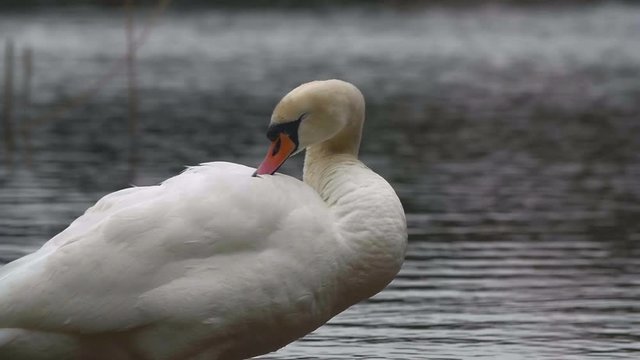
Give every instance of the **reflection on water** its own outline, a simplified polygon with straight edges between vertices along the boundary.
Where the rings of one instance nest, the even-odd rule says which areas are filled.
[[[393,183],[407,211],[410,234],[408,258],[398,278],[380,295],[345,312],[311,335],[266,358],[341,358],[450,359],[469,358],[540,359],[633,358],[640,350],[640,170],[640,46],[639,8],[619,4],[575,9],[506,8],[432,9],[408,13],[362,10],[311,12],[300,11],[244,12],[205,11],[170,14],[141,51],[139,65],[141,141],[140,162],[135,179],[128,178],[125,78],[116,76],[89,104],[34,129],[32,166],[26,166],[20,152],[13,167],[0,167],[0,262],[5,263],[31,251],[60,230],[103,194],[133,184],[153,184],[180,171],[184,165],[219,159],[254,165],[261,159],[266,145],[264,132],[273,104],[290,88],[309,79],[339,77],[357,83],[368,99],[368,116],[362,153],[364,160]],[[125,44],[121,14],[82,10],[0,15],[0,34],[33,47],[35,56],[33,110],[36,114],[90,86],[119,55]],[[294,160],[283,172],[300,175],[301,158]]]

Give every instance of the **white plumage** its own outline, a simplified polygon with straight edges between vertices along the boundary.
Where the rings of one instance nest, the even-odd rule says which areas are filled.
[[[395,276],[403,260],[406,243],[406,226],[400,201],[386,181],[357,161],[357,146],[336,146],[349,141],[358,143],[364,108],[360,93],[352,85],[336,80],[306,84],[289,93],[275,109],[272,126],[290,123],[305,114],[295,140],[297,148],[308,147],[305,168],[305,182],[281,174],[253,176],[254,168],[216,161],[191,168],[157,186],[133,187],[107,195],[39,250],[0,268],[0,329],[0,358],[59,359],[241,359],[273,351],[314,330],[345,308],[380,291]]]

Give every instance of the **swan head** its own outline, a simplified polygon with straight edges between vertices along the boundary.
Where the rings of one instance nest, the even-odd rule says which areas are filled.
[[[332,142],[332,147],[339,151],[341,147],[346,151],[356,151],[359,145],[361,127],[364,116],[364,98],[360,91],[352,84],[339,80],[327,80],[310,82],[299,86],[283,97],[274,110],[266,136],[272,142],[265,158],[253,175],[274,174],[289,157],[309,147],[319,144]],[[346,130],[352,128],[356,131],[349,131],[343,136],[338,136]]]

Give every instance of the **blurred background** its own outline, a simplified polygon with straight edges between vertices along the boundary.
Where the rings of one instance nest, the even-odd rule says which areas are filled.
[[[130,185],[151,185],[180,172],[186,166],[219,159],[256,167],[268,147],[265,132],[273,107],[282,96],[298,84],[315,79],[339,78],[355,83],[367,98],[367,120],[360,157],[393,185],[405,206],[410,234],[408,256],[400,275],[383,293],[346,311],[311,335],[264,359],[425,359],[631,359],[640,356],[640,3],[609,1],[242,1],[237,1],[5,0],[0,2],[1,135],[0,194],[0,265],[37,249],[103,195]],[[301,176],[301,155],[282,168],[284,173]]]

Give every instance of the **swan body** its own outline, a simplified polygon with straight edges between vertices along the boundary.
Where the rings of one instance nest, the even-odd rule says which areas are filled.
[[[215,162],[192,167],[156,186],[135,187],[108,194],[37,251],[0,268],[0,359],[243,359],[276,350],[319,327],[336,314],[383,289],[394,278],[403,261],[406,244],[406,224],[402,207],[391,185],[356,159],[365,107],[360,92],[350,84],[336,80],[304,84],[283,98],[273,114],[270,129],[271,148],[259,170],[236,164]],[[282,174],[271,175],[291,154],[306,147],[304,182]]]

